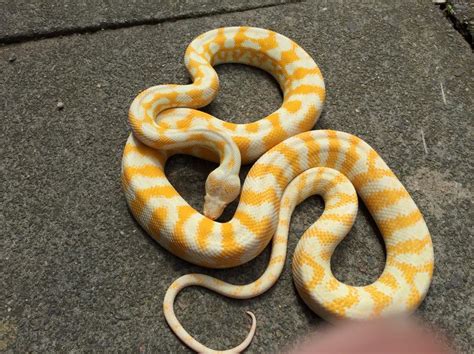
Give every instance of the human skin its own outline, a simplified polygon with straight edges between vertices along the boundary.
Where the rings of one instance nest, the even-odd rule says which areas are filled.
[[[446,340],[438,333],[427,329],[419,323],[412,320],[402,319],[382,320],[367,322],[347,322],[322,329],[308,337],[292,349],[286,353],[291,354],[330,353],[383,353],[387,354],[404,353],[427,353],[454,354],[453,350],[449,348]]]

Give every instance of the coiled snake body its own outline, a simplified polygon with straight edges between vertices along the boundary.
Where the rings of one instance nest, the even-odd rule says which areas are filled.
[[[229,27],[210,31],[199,36],[187,47],[184,62],[194,80],[190,85],[162,85],[149,88],[138,95],[130,106],[129,119],[133,131],[125,146],[122,167],[122,181],[130,209],[143,228],[166,249],[185,260],[205,267],[220,268],[238,266],[254,258],[272,241],[271,259],[265,273],[252,284],[236,286],[202,274],[186,274],[174,282],[165,294],[164,313],[170,327],[181,340],[197,352],[211,351],[188,334],[175,317],[173,303],[178,291],[192,285],[202,286],[229,297],[244,299],[256,296],[266,291],[276,282],[284,266],[290,217],[295,206],[309,196],[319,193],[325,201],[324,213],[303,235],[296,248],[292,266],[296,288],[308,306],[322,317],[331,321],[344,318],[361,319],[411,312],[420,304],[428,290],[433,270],[433,252],[430,234],[419,210],[399,180],[375,151],[361,139],[346,133],[326,130],[310,131],[319,117],[325,97],[324,82],[318,66],[304,50],[288,38],[269,30],[245,27]],[[195,109],[209,104],[218,92],[218,77],[212,66],[231,62],[244,63],[262,68],[272,74],[280,85],[284,98],[281,108],[261,120],[248,124],[235,124],[223,121]],[[337,280],[331,272],[330,261],[333,251],[351,228],[357,212],[357,194],[361,197],[382,233],[386,249],[386,264],[383,273],[373,284],[361,287],[349,286]],[[184,153],[221,163],[207,178],[204,215],[192,208],[176,191],[165,176],[164,169],[167,158],[175,153]],[[224,223],[213,221],[240,192],[239,170],[242,163],[252,162],[258,160],[249,172],[241,191],[239,205],[232,219]],[[246,339],[231,351],[242,351],[251,342],[255,329],[255,317],[251,313],[252,329]]]

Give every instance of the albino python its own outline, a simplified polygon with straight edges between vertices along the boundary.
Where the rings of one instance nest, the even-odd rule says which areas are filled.
[[[164,315],[173,332],[189,347],[200,352],[213,352],[189,335],[174,316],[173,303],[178,292],[188,286],[202,286],[229,297],[247,299],[263,293],[276,282],[284,267],[290,217],[296,205],[311,195],[320,194],[325,201],[324,213],[303,235],[296,248],[292,265],[296,288],[307,305],[320,316],[330,321],[341,319],[362,319],[413,312],[424,298],[430,285],[434,262],[431,238],[421,213],[402,184],[381,158],[367,143],[350,134],[327,130],[311,131],[320,114],[325,97],[324,83],[320,70],[311,57],[297,44],[284,36],[265,29],[244,27],[229,27],[209,31],[197,37],[186,49],[185,64],[194,81],[188,85],[162,85],[149,88],[139,94],[132,103],[129,112],[129,121],[133,131],[125,146],[122,167],[122,181],[128,204],[134,216],[145,230],[165,248],[177,256],[200,266],[222,268],[238,266],[254,258],[272,241],[271,259],[265,273],[250,285],[236,286],[202,274],[187,274],[178,279],[169,287],[164,300]],[[213,66],[223,63],[242,63],[255,66],[272,74],[279,84],[284,96],[282,106],[269,116],[248,124],[228,123],[195,109],[209,104],[217,95],[219,82]],[[358,287],[346,285],[337,280],[331,271],[330,260],[336,247],[349,231],[355,219],[357,210],[357,194],[361,197],[382,233],[386,249],[386,264],[383,272],[373,284]],[[206,179],[206,191],[203,215],[191,207],[171,185],[164,172],[165,163],[170,155],[183,153],[221,163]],[[240,194],[240,202],[231,221],[222,223],[215,221],[226,206]],[[238,174],[242,163],[257,161],[249,172],[241,191]],[[255,332],[255,317],[250,313],[252,320],[251,330],[245,340],[230,352],[242,351],[248,346]]]

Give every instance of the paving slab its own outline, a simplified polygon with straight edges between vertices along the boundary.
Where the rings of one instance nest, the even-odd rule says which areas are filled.
[[[84,32],[91,32],[106,29],[130,26],[141,24],[155,24],[159,22],[176,20],[184,18],[266,7],[294,1],[290,0],[261,0],[257,1],[247,0],[240,1],[226,0],[199,0],[195,1],[181,0],[164,0],[159,1],[151,0],[116,0],[106,1],[84,0],[50,0],[46,2],[41,0],[20,0],[16,1],[0,0],[0,43],[9,43],[73,33]]]
[[[250,263],[230,270],[206,270],[183,261],[166,252],[139,227],[129,212],[120,185],[121,152],[129,132],[126,115],[131,101],[143,88],[162,83],[184,84],[190,81],[182,60],[185,47],[199,34],[219,26],[246,25],[270,28],[295,40],[313,56],[325,76],[328,93],[325,109],[315,129],[334,129],[354,133],[374,147],[400,178],[420,208],[432,233],[436,262],[432,287],[416,315],[448,336],[460,352],[472,352],[473,335],[472,260],[472,181],[474,61],[468,45],[430,2],[412,2],[409,7],[387,0],[378,2],[326,1],[321,0],[156,24],[7,45],[0,48],[1,138],[1,260],[0,349],[15,351],[110,351],[189,352],[168,329],[162,313],[162,301],[167,288],[178,276],[191,272],[204,272],[239,285],[253,281],[263,272],[269,257],[268,249]],[[291,224],[289,254],[284,273],[276,285],[264,295],[248,301],[231,300],[199,288],[188,288],[177,298],[176,311],[184,326],[199,340],[214,348],[227,348],[240,342],[247,332],[249,323],[243,311],[251,309],[257,316],[258,331],[248,353],[278,352],[325,323],[298,298],[291,279],[291,258],[298,238],[322,211],[322,201],[312,197],[297,208]],[[256,120],[278,108],[281,98],[276,82],[263,72],[240,65],[224,65],[217,68],[222,85],[218,98],[205,110],[227,121],[244,122]],[[331,264],[338,279],[356,285],[370,284],[382,273],[384,258],[383,245],[370,217],[362,207],[353,230],[338,247]],[[167,174],[180,193],[197,209],[202,208],[205,178],[216,165],[185,156],[176,156],[167,164]],[[233,205],[224,217],[231,218]]]

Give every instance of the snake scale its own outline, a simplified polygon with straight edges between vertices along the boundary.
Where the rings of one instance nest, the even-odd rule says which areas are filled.
[[[179,291],[188,286],[201,286],[232,298],[247,299],[263,293],[276,282],[284,267],[290,218],[295,206],[311,195],[320,195],[326,204],[323,214],[304,234],[296,247],[292,267],[296,289],[307,305],[316,313],[329,321],[341,319],[363,319],[413,312],[427,293],[431,281],[434,263],[433,250],[430,234],[421,213],[402,184],[374,149],[357,137],[346,133],[328,130],[311,130],[320,115],[325,98],[325,86],[320,70],[311,57],[293,41],[270,30],[248,27],[227,27],[206,32],[192,41],[185,52],[185,64],[194,81],[187,85],[159,85],[144,90],[133,100],[128,114],[132,132],[125,145],[122,164],[122,183],[131,212],[145,230],[166,249],[180,258],[204,267],[221,268],[238,266],[256,257],[272,241],[271,259],[263,275],[251,284],[238,286],[201,274],[184,275],[172,283],[165,296],[163,307],[166,320],[175,334],[189,347],[200,352],[213,352],[187,333],[174,315],[173,302]],[[282,106],[269,116],[248,124],[235,124],[223,121],[196,109],[210,103],[217,95],[219,84],[218,75],[212,67],[222,63],[242,63],[260,68],[270,73],[278,82],[283,93]],[[386,265],[380,277],[372,284],[358,287],[346,285],[335,278],[330,268],[330,259],[337,245],[350,230],[357,213],[357,194],[363,200],[381,232],[386,247]],[[167,159],[178,152],[217,162],[219,166],[208,176],[203,214],[192,208],[177,192],[166,177],[164,170]],[[240,201],[231,221],[222,223],[214,221],[240,193]],[[251,312],[252,327],[245,341],[228,352],[242,351],[249,345],[257,324]],[[242,163],[255,162],[241,188],[238,174]]]

